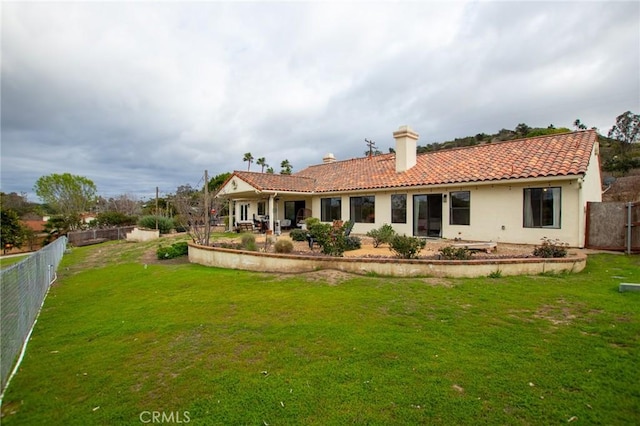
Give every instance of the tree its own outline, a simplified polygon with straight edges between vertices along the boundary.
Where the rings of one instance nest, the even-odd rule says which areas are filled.
[[[266,161],[265,157],[260,157],[256,162],[256,164],[261,166],[262,168],[261,172],[264,173],[265,166],[266,167],[268,167],[268,165],[266,162]]]
[[[205,222],[206,214],[206,209],[210,209],[211,205],[205,207],[204,192],[193,188],[188,184],[177,187],[176,193],[172,198],[177,214],[174,218],[174,222],[177,228],[185,229],[194,242],[200,244],[208,244],[208,238],[209,228]]]
[[[587,126],[580,121],[580,119],[576,119],[574,122],[574,127],[576,127],[576,130],[583,130],[587,129]]]
[[[5,253],[8,248],[17,247],[21,247],[27,237],[27,229],[20,223],[18,215],[14,210],[8,209],[2,209],[0,212],[0,243]]]
[[[17,213],[20,218],[26,214],[34,212],[38,206],[34,203],[28,202],[26,193],[17,194],[16,192],[12,192],[8,194],[0,191],[0,205],[4,209],[10,209]]]
[[[56,212],[64,216],[73,215],[77,215],[89,211],[95,205],[97,189],[93,181],[85,177],[65,173],[63,174],[53,174],[39,178],[34,186],[34,190],[39,197],[46,203],[50,205]]]
[[[254,158],[250,152],[248,152],[244,154],[243,161],[248,162],[248,171],[250,170],[250,166],[254,159]]]
[[[209,180],[209,183],[208,188],[209,192],[213,194],[217,192],[224,183],[231,175],[231,173],[227,172],[216,175]]]
[[[269,174],[274,174],[275,172],[273,168],[274,167],[267,167],[266,173]]]
[[[141,202],[133,194],[123,194],[107,199],[100,197],[96,200],[96,207],[97,211],[102,213],[107,212],[114,212],[121,213],[128,216],[135,216],[141,214]]]
[[[616,118],[616,124],[611,129],[608,134],[608,137],[620,141],[622,150],[625,151],[631,146],[631,144],[640,141],[640,115],[632,113],[630,110],[620,115]]]
[[[292,173],[292,166],[287,158],[281,162],[281,170],[280,174],[285,175],[291,175]]]
[[[521,123],[516,126],[515,131],[520,137],[526,137],[526,136],[532,129],[528,125],[524,123]]]

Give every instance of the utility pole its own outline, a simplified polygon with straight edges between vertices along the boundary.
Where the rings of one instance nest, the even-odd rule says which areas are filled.
[[[158,230],[158,205],[159,189],[160,188],[156,187],[155,210],[155,219],[156,230]]]
[[[209,246],[210,231],[209,210],[208,182],[208,172],[206,169],[204,172],[204,203],[205,225],[205,233],[204,237],[205,237],[204,245]]]
[[[373,155],[373,150],[378,148],[375,146],[375,142],[373,141],[367,140],[365,137],[365,141],[367,145],[369,148],[369,157],[372,157]]]

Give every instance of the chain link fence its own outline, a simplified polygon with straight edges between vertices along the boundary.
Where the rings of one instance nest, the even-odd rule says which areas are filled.
[[[1,394],[3,394],[18,356],[29,336],[50,286],[55,280],[57,268],[64,254],[67,243],[67,237],[62,237],[42,249],[30,255],[25,259],[5,269],[0,272],[0,366]]]

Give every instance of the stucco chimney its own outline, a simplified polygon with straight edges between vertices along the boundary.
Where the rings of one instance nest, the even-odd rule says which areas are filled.
[[[417,142],[419,135],[412,129],[408,125],[398,127],[400,128],[392,134],[396,141],[395,156],[396,154],[396,172],[400,173],[408,170],[416,165],[416,154]]]
[[[323,158],[323,163],[331,163],[336,161],[336,159],[333,153],[327,153]]]

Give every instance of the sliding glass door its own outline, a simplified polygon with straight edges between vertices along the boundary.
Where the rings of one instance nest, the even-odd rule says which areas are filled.
[[[413,235],[424,237],[440,237],[442,229],[442,194],[430,194],[426,195],[415,195],[413,198]]]

